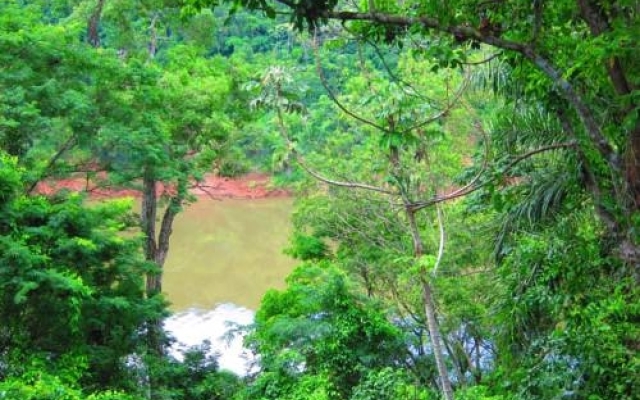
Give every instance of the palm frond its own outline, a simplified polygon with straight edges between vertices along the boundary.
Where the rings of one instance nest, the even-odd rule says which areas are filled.
[[[568,169],[561,162],[567,158],[566,152],[560,151],[556,157],[546,157],[547,167],[530,174],[527,178],[516,185],[505,189],[517,200],[511,201],[511,205],[502,216],[494,250],[496,258],[500,260],[506,253],[507,243],[511,236],[518,231],[531,231],[543,224],[550,223],[561,213],[570,211],[566,205],[568,200],[574,199],[582,192],[577,188],[579,175],[577,170]]]
[[[496,95],[503,95],[508,98],[513,98],[517,92],[517,88],[510,78],[511,72],[511,67],[499,57],[496,57],[487,62],[473,68],[470,75],[469,88],[470,90],[483,93],[490,91]]]
[[[565,142],[569,140],[568,135],[562,128],[560,122],[556,116],[550,113],[541,106],[532,105],[530,106],[515,106],[510,110],[505,109],[493,122],[491,128],[493,142],[504,150],[512,154],[529,150],[544,146]]]

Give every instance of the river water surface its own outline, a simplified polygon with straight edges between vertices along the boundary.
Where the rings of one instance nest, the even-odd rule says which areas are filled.
[[[252,358],[242,347],[241,336],[231,341],[222,338],[233,324],[245,325],[252,322],[254,313],[264,293],[271,288],[283,288],[285,279],[296,263],[281,252],[287,244],[291,226],[292,199],[280,198],[245,200],[213,200],[205,197],[189,207],[176,218],[163,278],[163,288],[175,314],[166,321],[165,327],[185,346],[195,345],[206,339],[211,341],[213,349],[220,354],[219,362],[221,367],[240,374],[246,373]]]

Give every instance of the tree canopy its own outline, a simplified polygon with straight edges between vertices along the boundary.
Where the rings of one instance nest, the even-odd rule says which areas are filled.
[[[639,11],[637,1],[563,0],[432,1],[242,0],[129,1],[125,0],[0,1],[0,398],[103,399],[439,399],[636,399],[640,380],[640,218]],[[195,199],[192,192],[209,172],[231,177],[252,170],[266,171],[295,194],[294,231],[287,253],[301,261],[282,289],[266,293],[252,325],[240,328],[258,361],[254,374],[241,379],[220,371],[206,343],[185,353],[181,362],[166,353],[171,340],[163,333],[162,320],[169,314],[161,286],[174,218]],[[129,189],[140,198],[140,213],[132,214],[130,200],[89,201],[95,187]],[[86,181],[85,192],[43,193],[42,186],[67,177]]]

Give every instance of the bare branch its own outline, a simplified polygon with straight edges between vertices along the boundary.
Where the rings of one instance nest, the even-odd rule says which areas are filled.
[[[195,181],[190,187],[190,189],[195,189],[201,191],[206,194],[209,199],[220,201],[221,200],[220,198],[215,196],[210,190],[214,190],[218,187],[215,186],[202,184],[202,182]]]
[[[466,73],[463,81],[458,89],[454,95],[454,98],[451,100],[447,99],[447,106],[442,110],[438,113],[408,128],[401,133],[404,134],[411,132],[413,130],[418,129],[424,126],[434,122],[446,116],[453,108],[457,103],[466,89],[469,82],[470,81],[468,72]]]
[[[569,141],[571,142],[553,144],[532,150],[521,155],[516,158],[505,167],[504,172],[508,171],[516,165],[524,160],[529,158],[537,154],[553,150],[564,148],[575,147],[577,146],[577,142],[573,141]]]
[[[390,195],[398,195],[398,193],[381,187],[360,183],[355,182],[339,181],[330,179],[323,176],[318,173],[307,166],[302,159],[302,157],[295,150],[296,159],[297,163],[308,173],[318,180],[329,185],[350,188],[367,190],[385,194]]]
[[[442,202],[464,196],[480,188],[478,185],[479,180],[484,174],[488,166],[489,158],[489,138],[480,121],[476,119],[475,124],[476,128],[483,135],[484,151],[483,164],[475,176],[464,186],[449,194],[442,196],[435,196],[432,200],[424,202],[419,202],[414,204],[415,209],[418,210]]]
[[[280,107],[276,107],[276,113],[279,127],[281,134],[289,146],[291,152],[295,157],[296,161],[304,170],[315,178],[327,184],[335,186],[367,190],[391,195],[395,195],[395,192],[376,186],[366,184],[333,180],[325,177],[307,166],[302,157],[296,149],[289,136]]]
[[[459,62],[463,65],[466,65],[473,66],[485,64],[490,62],[503,54],[502,52],[498,52],[480,61],[473,62],[469,61],[465,62]]]
[[[415,210],[419,210],[436,204],[462,197],[478,190],[498,178],[493,178],[487,181],[480,183],[478,183],[481,174],[477,174],[467,185],[448,194],[438,196],[426,201],[418,202],[413,205]],[[521,155],[515,159],[503,169],[502,174],[503,175],[516,165],[526,159],[541,153],[562,148],[577,147],[577,142],[571,142],[554,144],[535,149]]]
[[[67,140],[58,150],[54,155],[49,161],[43,171],[38,178],[38,179],[31,183],[27,191],[27,194],[31,194],[35,189],[40,181],[46,177],[48,173],[57,161],[61,157],[75,145],[76,138],[76,134],[74,132]]]
[[[323,71],[321,65],[317,42],[317,28],[314,32],[313,45],[314,53],[316,61],[316,68],[317,74],[320,79],[321,83],[325,89],[327,93],[333,102],[345,113],[351,117],[365,124],[373,127],[383,132],[390,133],[388,129],[369,120],[356,114],[343,105],[338,99],[329,86]]]

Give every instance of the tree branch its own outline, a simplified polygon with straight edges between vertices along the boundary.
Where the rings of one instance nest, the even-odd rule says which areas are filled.
[[[461,83],[452,100],[447,99],[447,106],[442,110],[436,114],[406,129],[401,132],[402,134],[406,134],[416,129],[418,129],[428,124],[436,121],[442,118],[451,111],[463,94],[467,87],[469,82],[469,74],[467,73],[464,78],[463,82]]]
[[[74,132],[67,140],[56,153],[49,161],[43,171],[38,178],[33,182],[31,184],[27,190],[27,194],[31,194],[35,189],[40,181],[47,176],[48,172],[62,156],[75,145],[76,135]]]
[[[498,178],[493,178],[487,181],[481,183],[477,183],[481,174],[478,174],[465,186],[448,194],[437,196],[429,200],[418,202],[413,205],[414,209],[417,210],[451,200],[465,196],[480,189]],[[538,154],[549,151],[563,148],[576,147],[577,143],[572,141],[572,142],[554,144],[532,150],[519,156],[510,163],[501,171],[501,175],[503,175],[516,165],[526,159]]]
[[[296,162],[308,173],[318,180],[327,184],[335,186],[359,189],[367,190],[391,195],[395,195],[395,192],[376,186],[361,183],[340,181],[330,179],[323,176],[307,166],[302,157],[295,148],[295,146],[289,137],[288,133],[280,107],[276,107],[276,113],[280,130],[283,137],[289,146],[291,152],[295,157]],[[278,93],[279,97],[282,93]]]
[[[339,181],[330,179],[323,176],[318,173],[307,166],[303,161],[301,156],[295,150],[293,151],[296,156],[296,162],[308,173],[318,180],[324,183],[334,186],[350,188],[367,190],[385,194],[390,195],[398,195],[398,193],[382,188],[382,187],[365,184],[355,182]]]
[[[364,13],[360,12],[327,10],[320,13],[318,17],[343,21],[362,21],[406,27],[417,25],[444,33],[448,33],[462,40],[473,40],[493,46],[501,49],[513,51],[520,54],[529,60],[549,78],[555,86],[564,96],[575,109],[583,124],[592,143],[614,171],[621,174],[621,162],[618,155],[603,133],[596,121],[592,111],[586,105],[570,83],[565,79],[560,71],[548,60],[537,53],[531,45],[505,39],[490,33],[486,34],[473,27],[460,25],[446,25],[436,18],[425,16],[407,16],[374,12]],[[276,0],[286,5],[292,5],[289,0]]]
[[[431,201],[414,203],[415,210],[419,210],[432,205],[438,203],[464,196],[480,188],[482,185],[475,186],[484,173],[488,166],[489,160],[489,139],[480,121],[476,119],[475,123],[476,127],[482,135],[484,139],[483,141],[485,146],[484,151],[485,151],[482,166],[478,172],[465,186],[445,196],[437,196]]]
[[[503,54],[502,52],[498,52],[480,61],[473,62],[469,61],[465,62],[466,61],[461,62],[462,65],[467,65],[472,66],[485,64],[490,62]]]
[[[340,102],[329,86],[323,71],[321,65],[317,42],[317,28],[314,32],[313,42],[313,46],[316,63],[316,68],[317,74],[320,79],[322,85],[326,91],[332,101],[345,113],[351,117],[365,124],[373,127],[383,132],[390,133],[386,128],[373,122],[366,119],[358,115],[351,111]]]

